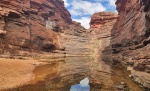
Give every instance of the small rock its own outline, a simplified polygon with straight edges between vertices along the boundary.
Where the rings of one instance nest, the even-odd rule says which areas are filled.
[[[136,77],[134,77],[134,80],[139,83],[141,84],[141,82],[142,82],[140,78]]]
[[[6,35],[7,32],[2,30],[0,30],[0,34],[5,35]]]
[[[147,88],[150,88],[150,83],[148,83],[144,82],[142,85]]]
[[[126,83],[125,82],[121,82],[121,85],[126,85]]]
[[[129,75],[130,78],[132,78],[132,75]]]
[[[119,90],[123,90],[124,89],[124,85],[118,85],[117,87]]]

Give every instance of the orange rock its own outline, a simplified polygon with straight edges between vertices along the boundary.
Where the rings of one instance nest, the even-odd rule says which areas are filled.
[[[145,91],[148,91],[150,88],[150,73],[149,75],[150,70],[148,66],[150,63],[149,57],[150,57],[150,34],[150,0],[117,0],[116,2],[118,13],[119,13],[119,17],[111,32],[111,35],[114,37],[111,39],[111,43],[113,50],[114,55],[121,59],[118,59],[126,62],[133,67],[133,72],[131,69],[131,73],[133,76],[132,78],[138,83],[145,88]],[[122,58],[120,57],[121,55],[122,57]],[[141,72],[138,71],[143,71]]]
[[[110,12],[101,12],[97,13],[96,12],[93,16],[92,14],[90,25],[90,29],[96,32],[105,31],[110,31],[113,27],[116,22],[116,21],[118,17],[118,15],[114,13]]]
[[[4,51],[9,51],[9,49],[11,48],[7,48],[7,45],[11,45],[14,46],[10,49],[18,50],[23,49],[28,49],[41,50],[48,51],[59,48],[60,44],[58,40],[58,35],[53,31],[58,31],[62,30],[59,28],[63,28],[68,27],[69,24],[73,24],[70,13],[67,10],[64,6],[64,4],[63,0],[0,0],[0,30],[2,30],[1,33],[5,33],[2,31],[6,31],[8,33],[3,36],[0,35],[1,40],[2,44],[0,46],[2,45],[2,48],[0,48],[1,49]],[[45,45],[54,46],[52,47],[44,47],[44,45]]]

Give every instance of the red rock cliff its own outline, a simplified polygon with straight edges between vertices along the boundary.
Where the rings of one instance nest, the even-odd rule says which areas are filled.
[[[0,0],[0,52],[3,53],[7,51],[10,51],[24,49],[31,49],[40,50],[49,51],[53,49],[59,48],[59,44],[57,40],[58,40],[58,35],[54,32],[52,31],[60,31],[60,29],[66,27],[67,25],[72,23],[71,17],[70,14],[64,6],[64,4],[63,0]]]
[[[115,24],[118,16],[119,15],[109,12],[98,12],[100,13],[96,13],[92,15],[90,25],[90,29],[95,31],[96,32],[109,31],[113,28],[114,22]]]
[[[113,50],[114,58],[114,60],[120,60],[122,61],[132,68],[130,77],[138,83],[142,85],[144,90],[147,91],[149,91],[150,89],[150,65],[150,44],[149,46],[150,40],[150,0],[117,0],[116,2],[117,8],[119,15],[117,22],[111,32],[112,36],[111,42]]]
[[[116,40],[112,42],[118,43],[116,42],[121,43],[121,41],[124,42],[122,46],[132,45],[133,44],[137,44],[144,40],[144,39],[146,39],[144,38],[149,36],[148,30],[147,30],[149,26],[149,24],[147,24],[149,19],[148,20],[148,15],[144,11],[144,6],[145,5],[141,4],[147,1],[147,2],[150,0],[145,0],[144,2],[139,0],[117,0],[116,4],[117,6],[118,14],[119,12],[119,17],[116,25],[112,31],[112,34],[114,34],[114,40]],[[124,40],[128,41],[126,42],[122,41]]]
[[[110,12],[98,12],[100,13],[96,13],[91,17],[90,28],[90,32],[91,40],[94,42],[91,42],[93,46],[91,47],[95,49],[93,53],[95,55],[99,55],[99,57],[94,57],[97,58],[98,58],[99,61],[102,60],[100,61],[104,60],[102,61],[107,62],[110,64],[111,64],[111,57],[112,59],[111,52],[111,47],[109,47],[111,40],[111,31],[113,27],[117,20],[118,16],[117,14]],[[107,51],[105,51],[105,48],[107,48]],[[105,70],[107,70],[106,68]],[[116,91],[115,89],[114,91]]]

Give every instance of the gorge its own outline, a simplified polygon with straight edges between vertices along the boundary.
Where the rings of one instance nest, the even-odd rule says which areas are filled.
[[[91,17],[90,25],[90,29],[86,29],[80,25],[82,24],[72,20],[69,11],[65,8],[63,0],[1,0],[0,3],[0,74],[0,91],[150,91],[150,44],[150,0],[116,0],[116,7],[118,14],[111,12],[100,12],[94,13]]]

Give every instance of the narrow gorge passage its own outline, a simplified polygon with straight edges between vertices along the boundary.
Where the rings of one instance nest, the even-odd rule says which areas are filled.
[[[150,0],[0,0],[0,91],[150,91],[150,20]]]
[[[86,78],[90,79],[89,80],[89,83],[90,89],[85,90],[86,91],[120,91],[120,89],[126,89],[125,91],[130,90],[128,89],[135,91],[142,91],[135,83],[130,80],[128,76],[127,77],[128,73],[119,63],[119,65],[117,64],[113,66],[110,62],[103,61],[105,54],[103,54],[104,47],[106,47],[110,42],[110,35],[109,37],[110,32],[103,32],[105,33],[97,34],[92,34],[93,38],[89,33],[87,37],[83,35],[78,36],[70,34],[63,33],[62,36],[62,40],[65,41],[64,46],[67,49],[64,51],[57,51],[56,55],[61,54],[65,55],[66,56],[61,56],[53,59],[45,57],[47,63],[45,65],[37,66],[33,72],[34,73],[34,77],[31,81],[24,84],[24,85],[20,86],[10,89],[6,89],[6,91],[39,91],[37,90],[46,91],[73,91],[75,90],[71,90],[72,86],[80,83],[80,81]],[[84,88],[78,86],[75,91],[79,91],[83,91],[84,89]],[[125,87],[121,88],[119,86],[123,86],[125,85]],[[121,84],[121,82],[125,84],[122,85]],[[62,53],[65,52],[65,54]]]

